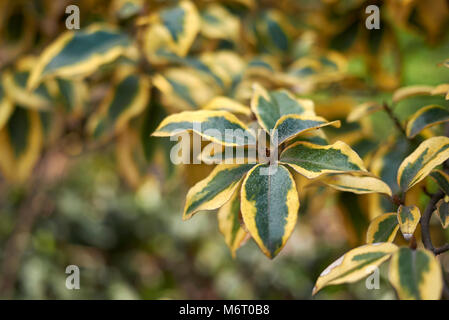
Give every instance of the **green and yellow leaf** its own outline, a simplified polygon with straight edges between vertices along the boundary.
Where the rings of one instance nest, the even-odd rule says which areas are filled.
[[[444,229],[446,229],[449,225],[449,197],[445,195],[445,198],[440,200],[436,205],[436,213]]]
[[[249,232],[264,254],[270,258],[274,258],[281,250],[292,233],[296,223],[299,206],[299,201],[295,183],[290,173],[284,166],[280,165],[259,164],[250,171],[244,181],[241,193],[241,210],[244,222]]]
[[[219,230],[224,235],[225,241],[231,252],[232,255],[235,259],[236,252],[240,247],[242,245],[248,234],[242,227],[240,221],[240,196],[239,192],[235,192],[229,201],[219,209],[217,217],[218,221]]]
[[[142,113],[149,102],[150,96],[151,83],[150,79],[142,75],[137,75],[131,72],[127,72],[119,76],[115,84],[110,90],[101,104],[98,110],[90,118],[88,124],[88,131],[96,138],[112,133],[119,133],[123,131],[131,119]]]
[[[14,110],[7,124],[0,131],[0,168],[4,177],[10,181],[21,182],[25,180],[31,173],[34,166],[39,158],[43,143],[43,133],[41,121],[38,112],[34,110],[28,110],[19,106],[15,106]]]
[[[252,132],[234,115],[225,111],[216,111],[202,110],[200,111],[187,111],[172,115],[164,119],[152,135],[159,137],[165,137],[174,136],[186,131],[192,131],[213,142],[228,146],[235,146],[254,145],[256,139]],[[233,135],[226,134],[225,130],[235,130]]]
[[[399,228],[398,219],[396,213],[386,213],[377,217],[371,221],[367,231],[366,240],[367,243],[392,242],[393,242]]]
[[[331,145],[322,146],[306,142],[298,142],[290,146],[281,153],[280,157],[280,161],[287,164],[299,173],[310,179],[312,179],[326,173],[338,173],[367,171],[362,161],[355,151],[351,149],[348,145],[340,141],[338,141]]]
[[[0,130],[2,129],[9,119],[14,109],[14,105],[13,104],[6,94],[4,86],[3,86],[0,81]]]
[[[256,164],[258,161],[257,153],[257,149],[253,146],[235,147],[226,147],[222,145],[211,142],[203,148],[199,156],[199,160],[207,164],[217,164],[221,163],[230,164],[235,164],[252,163]]]
[[[291,114],[309,116],[313,116],[315,115],[313,102],[311,100],[295,98],[292,94],[285,90],[280,90],[268,92],[264,88],[257,84],[253,84],[254,92],[251,101],[251,108],[262,128],[268,133],[274,128],[278,120],[283,116]]]
[[[77,32],[69,31],[62,35],[46,48],[39,58],[29,77],[27,84],[27,89],[34,89],[43,79],[56,76],[74,78],[72,77],[86,76],[98,70],[99,66],[112,62],[120,56],[125,54],[130,42],[127,35],[113,29],[97,25]]]
[[[441,190],[447,195],[449,195],[449,175],[443,171],[441,170],[435,170],[431,172],[429,176],[436,182]]]
[[[183,220],[189,219],[197,212],[201,210],[213,210],[218,208],[225,204],[229,200],[236,190],[241,180],[244,176],[255,164],[220,164],[215,167],[208,177],[194,185],[188,192],[184,209]]]
[[[62,103],[66,110],[68,114],[78,116],[82,114],[85,108],[88,98],[88,92],[87,85],[82,80],[74,81],[61,78],[57,78],[56,81],[59,91],[59,95],[61,99]]]
[[[420,109],[409,119],[407,124],[406,131],[408,137],[413,138],[426,128],[440,124],[449,121],[449,110],[443,107],[436,105],[430,105]]]
[[[290,39],[289,30],[291,30],[288,20],[283,14],[282,12],[275,10],[269,10],[263,14],[257,25],[258,32],[264,45],[279,51],[285,52],[289,47],[290,43]]]
[[[415,206],[406,206],[400,205],[398,209],[397,217],[401,232],[406,240],[410,240],[413,235],[416,228],[420,220],[421,216],[419,208]]]
[[[326,286],[347,283],[355,282],[369,275],[377,267],[387,260],[398,250],[397,246],[391,243],[376,243],[365,245],[351,250],[332,263],[322,272],[317,280],[312,293],[313,295]]]
[[[445,95],[445,100],[448,100],[449,98],[449,84],[445,83],[446,84],[441,84],[435,87],[431,93],[433,95]]]
[[[30,75],[30,67],[36,63],[34,57],[25,57],[18,62],[14,71],[13,72],[7,71],[3,73],[3,83],[6,93],[14,104],[16,103],[26,107],[41,110],[49,110],[52,106],[52,97],[48,85],[42,82],[38,87],[31,91],[27,90],[26,86]]]
[[[223,96],[218,96],[209,101],[204,107],[203,105],[203,109],[208,110],[221,110],[226,111],[237,114],[241,114],[246,116],[250,116],[251,112],[250,108],[230,98]]]
[[[358,194],[377,193],[382,193],[391,196],[392,194],[390,187],[384,182],[378,178],[370,176],[357,175],[345,174],[339,174],[335,175],[332,175],[323,179],[322,182],[338,190],[343,191],[350,192]]]
[[[366,102],[361,104],[353,109],[346,118],[347,122],[354,122],[358,121],[363,118],[380,110],[382,110],[382,105],[377,102],[373,101],[369,101],[371,102]]]
[[[139,19],[138,24],[141,25],[150,24],[144,35],[144,47],[148,58],[152,61],[152,56],[162,50],[167,50],[181,57],[186,55],[189,50],[199,31],[201,23],[199,14],[195,6],[192,1],[180,1],[177,5],[163,9],[159,12],[153,13],[146,17]]]
[[[204,105],[213,99],[218,91],[218,87],[214,85],[202,78],[195,72],[187,68],[172,68],[165,70],[163,74],[158,74],[153,77],[153,85],[162,92],[161,99],[163,105],[176,111],[197,109]]]
[[[432,92],[434,88],[432,86],[418,85],[412,85],[414,86],[409,86],[398,89],[393,93],[392,101],[395,103],[414,96],[423,95],[430,95]]]
[[[406,247],[401,247],[393,256],[390,263],[389,272],[389,279],[396,291],[400,299],[405,300],[436,300],[440,298],[442,290],[442,273],[440,265],[437,259],[430,251],[423,249],[412,250]]]
[[[316,116],[312,116],[296,115],[290,114],[281,117],[276,123],[274,129],[277,133],[278,137],[278,145],[297,136],[301,134],[312,130],[331,125],[338,128],[341,124],[339,120],[335,121],[329,122],[325,119],[321,117]]]
[[[212,39],[220,39],[236,41],[238,38],[240,30],[240,21],[238,17],[232,14],[226,9],[223,6],[215,4],[210,4],[206,9],[201,12],[201,33],[206,37]]]
[[[430,138],[421,143],[416,150],[403,160],[398,170],[397,181],[402,190],[406,191],[425,178],[434,168],[442,163],[449,158],[449,137],[439,136]]]

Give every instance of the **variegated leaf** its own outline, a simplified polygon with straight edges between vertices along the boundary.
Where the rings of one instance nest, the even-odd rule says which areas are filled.
[[[398,219],[396,213],[386,213],[377,217],[371,221],[367,231],[366,240],[367,243],[392,242],[393,242],[399,228]]]
[[[197,212],[201,210],[213,210],[219,208],[229,200],[236,190],[241,180],[245,175],[255,164],[241,164],[233,165],[221,164],[216,166],[209,176],[199,182],[190,189],[186,197],[186,203],[184,208],[183,219],[185,220],[189,219]]]
[[[346,119],[347,119],[347,122],[354,122],[358,121],[363,118],[380,110],[382,110],[382,105],[377,102],[371,101],[370,102],[366,102],[361,104],[353,109],[349,114]]]
[[[426,128],[437,125],[441,123],[449,121],[449,110],[443,107],[436,105],[430,105],[420,109],[416,113],[412,115],[407,124],[406,131],[408,137],[413,138]]]
[[[449,225],[449,197],[445,195],[445,198],[440,200],[439,201],[436,205],[436,213],[444,229],[446,229]]]
[[[256,116],[261,127],[268,133],[274,128],[278,120],[283,116],[291,114],[310,116],[314,116],[314,105],[311,100],[295,98],[292,94],[285,90],[273,91],[269,92],[259,85],[255,84],[254,87],[254,92],[251,101],[251,109]]]
[[[232,14],[224,7],[220,5],[214,4],[210,4],[206,9],[201,12],[201,33],[206,37],[212,39],[221,39],[235,41],[237,40],[239,35],[240,29],[240,21],[238,17]]]
[[[204,105],[215,97],[219,87],[215,86],[209,81],[200,77],[198,73],[186,68],[171,68],[164,71],[163,74],[158,74],[153,77],[153,85],[162,92],[161,100],[163,105],[175,111],[197,109]]]
[[[40,56],[28,79],[27,88],[32,89],[36,87],[43,79],[56,76],[65,77],[86,76],[98,70],[100,66],[113,61],[125,53],[130,44],[130,41],[127,35],[116,30],[100,26],[92,26],[85,30],[75,32],[71,31],[66,32],[49,45]]]
[[[68,114],[79,116],[84,111],[88,98],[88,91],[87,86],[82,80],[74,81],[61,78],[57,78],[56,81],[58,87],[59,95],[61,99],[62,103],[66,110]]]
[[[28,110],[19,106],[15,106],[14,110],[8,122],[0,132],[0,168],[4,176],[9,180],[18,182],[22,182],[30,175],[33,168],[39,158],[43,143],[43,133],[41,121],[38,112],[34,110]]]
[[[340,121],[335,121],[329,122],[325,119],[321,117],[315,116],[311,116],[297,115],[289,114],[281,117],[276,123],[274,129],[278,136],[278,140],[277,143],[280,144],[297,136],[303,133],[316,129],[330,125],[336,127],[340,127]]]
[[[402,190],[406,191],[425,178],[434,168],[442,163],[449,158],[449,137],[439,136],[430,138],[421,143],[416,150],[403,160],[398,170],[397,181]]]
[[[247,236],[247,232],[243,229],[240,223],[240,193],[236,191],[229,201],[219,209],[217,217],[218,219],[218,224],[220,232],[223,234],[226,243],[230,250],[233,257],[235,257],[236,252],[238,248],[242,245]]]
[[[181,1],[173,6],[165,8],[158,12],[152,12],[149,16],[139,19],[138,24],[142,25],[150,23],[143,36],[144,40],[144,50],[149,60],[153,62],[157,55],[161,51],[167,51],[182,57],[186,55],[195,39],[200,29],[200,17],[195,5],[192,1]]]
[[[250,108],[230,98],[223,96],[219,96],[215,97],[204,106],[203,105],[203,109],[210,110],[219,110],[228,111],[232,113],[245,115],[246,116],[250,116],[251,112]]]
[[[355,151],[351,149],[348,145],[340,141],[338,141],[331,145],[322,146],[306,142],[298,142],[290,146],[281,153],[280,157],[280,161],[287,164],[299,173],[310,179],[312,179],[326,173],[338,173],[367,171],[362,161]]]
[[[443,284],[442,273],[440,265],[437,259],[430,251],[423,249],[412,250],[406,247],[401,247],[393,256],[390,263],[389,272],[389,279],[396,291],[400,299],[407,300],[436,300],[440,298]]]
[[[296,223],[299,206],[299,201],[295,183],[290,173],[284,166],[280,165],[259,164],[250,171],[244,181],[241,193],[241,209],[244,223],[252,237],[266,256],[273,258],[279,253],[292,233]]]
[[[419,208],[415,206],[406,206],[400,205],[398,209],[397,217],[401,232],[406,240],[410,240],[420,220],[421,216]]]
[[[449,195],[449,175],[443,171],[441,170],[435,170],[431,172],[429,176],[436,182],[441,190],[447,195]]]
[[[237,117],[230,113],[225,111],[216,111],[203,110],[199,111],[187,111],[172,115],[164,119],[152,135],[162,137],[174,136],[186,131],[192,131],[213,142],[229,146],[255,145],[256,138],[253,134]],[[235,130],[232,135],[227,134],[225,130]]]
[[[391,196],[392,194],[390,187],[384,182],[378,178],[370,176],[355,175],[345,174],[337,174],[326,177],[322,180],[324,183],[338,190],[350,192],[358,194],[377,193],[383,193]]]
[[[415,96],[422,95],[430,95],[433,90],[433,86],[417,85],[412,85],[414,86],[409,86],[398,89],[393,93],[392,101],[395,103],[405,99]]]
[[[149,102],[151,84],[150,79],[145,76],[133,74],[128,72],[120,76],[115,84],[110,90],[101,104],[98,110],[90,118],[88,124],[88,128],[91,134],[97,138],[113,133],[119,133],[124,129],[131,119],[142,113]]]
[[[387,260],[398,250],[397,246],[391,243],[375,243],[365,245],[351,250],[329,265],[320,275],[315,284],[312,294],[316,294],[320,290],[328,285],[332,285],[355,282],[369,275],[377,267]]]
[[[9,119],[14,109],[14,105],[6,94],[5,89],[1,82],[0,83],[0,130],[2,129]]]

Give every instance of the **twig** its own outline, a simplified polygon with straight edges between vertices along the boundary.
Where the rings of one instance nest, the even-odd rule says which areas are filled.
[[[444,193],[440,190],[434,194],[427,205],[421,218],[421,226],[422,240],[425,248],[437,254],[442,252],[437,253],[432,243],[429,226],[430,219],[435,208],[437,202],[444,197]]]
[[[405,130],[401,124],[399,120],[390,107],[385,101],[383,104],[383,108],[387,113],[391,119],[394,123],[398,130],[406,137],[407,137],[406,131]]]

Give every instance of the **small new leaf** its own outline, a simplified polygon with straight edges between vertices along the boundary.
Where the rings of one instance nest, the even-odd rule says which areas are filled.
[[[372,220],[367,230],[366,243],[393,242],[399,228],[398,220],[396,213],[386,213],[379,216]]]
[[[415,206],[406,206],[400,205],[398,209],[397,217],[401,232],[406,240],[410,240],[420,220],[421,216],[419,208]]]

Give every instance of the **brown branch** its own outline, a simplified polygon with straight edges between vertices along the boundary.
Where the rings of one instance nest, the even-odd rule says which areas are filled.
[[[443,252],[436,251],[432,243],[430,232],[430,227],[429,223],[437,202],[444,197],[444,193],[440,190],[434,194],[431,198],[425,209],[421,218],[421,226],[422,240],[425,248],[433,252],[437,255]]]
[[[386,112],[390,118],[394,123],[398,130],[406,137],[408,137],[407,136],[406,132],[401,123],[390,107],[385,101],[383,104],[383,108]]]

